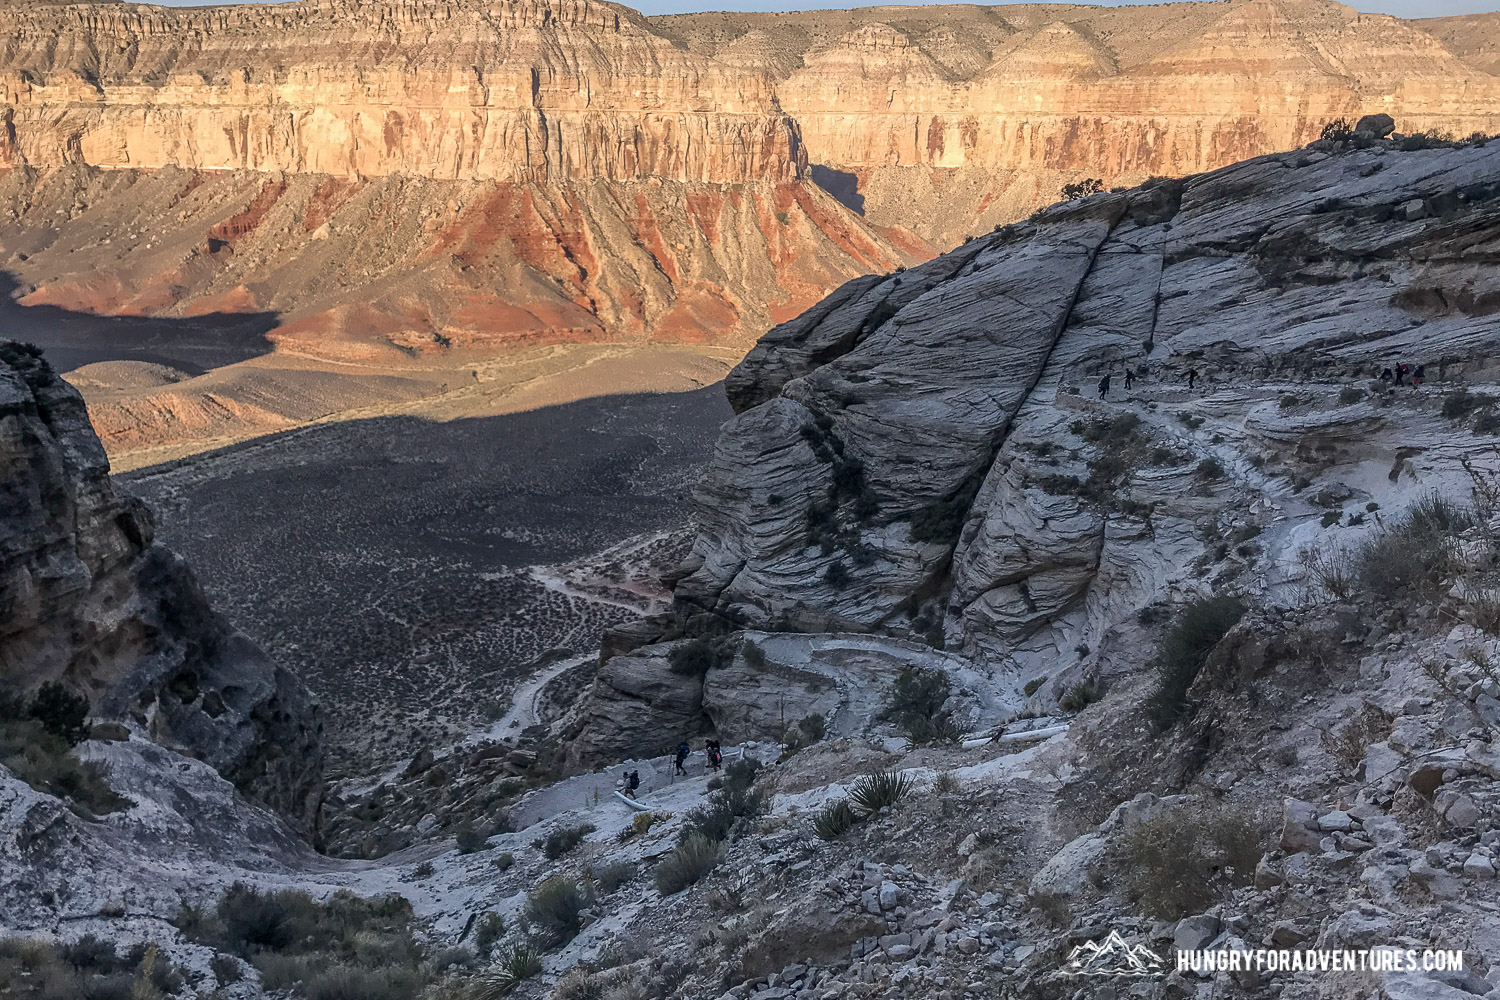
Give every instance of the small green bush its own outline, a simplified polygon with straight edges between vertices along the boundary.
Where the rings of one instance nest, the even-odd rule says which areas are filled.
[[[676,646],[668,653],[669,667],[672,672],[680,675],[700,677],[704,676],[711,670],[725,665],[732,656],[732,652],[726,649],[722,643],[716,640],[703,638],[693,638]]]
[[[65,741],[69,747],[75,746],[88,738],[89,728],[86,721],[90,708],[88,700],[81,695],[76,694],[60,683],[50,682],[40,686],[29,707],[29,715],[43,726],[48,732]]]
[[[1058,705],[1062,711],[1076,713],[1101,699],[1103,695],[1102,689],[1094,681],[1083,681],[1069,688],[1059,700]]]
[[[103,770],[97,763],[80,761],[65,738],[34,718],[0,723],[0,763],[34,789],[65,799],[80,816],[90,819],[131,807],[134,803],[110,790]]]
[[[798,724],[798,728],[808,744],[816,743],[822,740],[826,734],[826,719],[820,714],[810,714],[802,719]]]
[[[598,886],[601,893],[608,896],[633,879],[635,875],[635,866],[628,862],[616,862],[592,867],[590,871],[591,880]]]
[[[503,852],[494,858],[492,863],[499,871],[504,872],[515,866],[515,856],[510,852]]]
[[[814,819],[814,832],[819,839],[826,841],[834,840],[853,826],[857,818],[847,799],[839,799],[827,805],[817,813]]]
[[[1170,728],[1187,710],[1187,692],[1213,649],[1243,617],[1246,607],[1238,597],[1219,596],[1199,600],[1186,608],[1165,638],[1158,657],[1156,686],[1149,699],[1148,712],[1160,729]]]
[[[548,949],[560,947],[576,936],[582,927],[582,913],[591,903],[590,895],[577,880],[563,875],[547,878],[529,894],[522,916],[522,922],[527,932],[540,947]]]
[[[951,742],[958,734],[943,706],[951,696],[951,681],[942,670],[908,667],[902,670],[893,684],[881,717],[894,722],[905,730],[914,744],[920,745],[937,742]]]
[[[1434,494],[1416,503],[1364,544],[1355,554],[1355,577],[1362,591],[1386,603],[1402,598],[1437,602],[1464,565],[1458,542],[1459,536],[1476,522],[1471,509]]]
[[[767,658],[761,647],[746,639],[741,648],[746,664],[756,669],[763,668],[767,662]]]
[[[863,776],[856,781],[849,791],[849,799],[853,805],[867,814],[876,812],[883,808],[893,805],[907,794],[913,786],[913,778],[904,772],[886,771]]]
[[[1195,471],[1198,476],[1206,480],[1215,480],[1223,478],[1227,472],[1218,458],[1206,457],[1199,462]]]
[[[1048,679],[1046,675],[1031,679],[1023,686],[1023,694],[1028,698],[1034,695]]]
[[[533,846],[540,848],[548,860],[556,860],[576,848],[588,834],[597,830],[594,825],[586,823],[574,826],[557,828],[549,832],[546,836],[533,842]]]
[[[1136,825],[1112,852],[1112,869],[1122,873],[1127,893],[1140,905],[1142,913],[1159,919],[1174,920],[1201,912],[1225,898],[1231,889],[1249,884],[1262,853],[1262,837],[1250,815],[1206,803],[1180,806]]]
[[[1446,393],[1443,397],[1440,411],[1443,417],[1452,420],[1461,420],[1472,412],[1492,406],[1497,402],[1496,397],[1485,394],[1471,393],[1466,387],[1460,386]]]
[[[657,890],[663,897],[672,895],[697,882],[715,868],[720,858],[720,847],[719,843],[695,831],[685,836],[673,850],[657,864],[654,875]]]
[[[484,832],[466,824],[459,827],[456,832],[455,838],[458,851],[465,855],[475,853],[486,848],[488,841],[488,837]]]

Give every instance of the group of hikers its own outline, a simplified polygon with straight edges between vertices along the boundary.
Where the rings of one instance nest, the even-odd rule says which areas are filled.
[[[1410,384],[1413,388],[1420,387],[1425,379],[1425,364],[1412,365],[1401,361],[1390,366],[1383,368],[1378,377],[1380,381],[1395,386]],[[1106,373],[1098,382],[1099,399],[1108,399],[1113,375]],[[1143,365],[1140,373],[1130,367],[1126,367],[1124,374],[1125,387],[1128,392],[1135,380],[1143,375],[1145,370]],[[1189,391],[1193,390],[1198,378],[1197,368],[1188,368],[1184,374]]]
[[[1143,364],[1139,373],[1134,369],[1127,366],[1124,372],[1124,380],[1126,391],[1130,390],[1137,378],[1143,377],[1146,370]],[[1107,399],[1110,390],[1112,377],[1108,372],[1100,378],[1098,385],[1098,391],[1100,399]],[[1185,373],[1188,389],[1193,391],[1198,377],[1198,372],[1196,368],[1189,368]]]
[[[714,772],[720,771],[723,760],[722,743],[716,739],[707,739],[705,743],[704,751],[709,769]],[[640,775],[637,769],[622,774],[617,783],[617,790],[632,798],[636,798],[640,785]],[[674,758],[675,770],[674,775],[688,775],[685,765],[693,750],[687,742],[682,742],[677,746]]]
[[[1409,384],[1414,388],[1421,386],[1425,378],[1425,365],[1419,364],[1414,367],[1409,364],[1399,362],[1389,367],[1383,368],[1379,376],[1380,381],[1394,386],[1406,384],[1409,377]]]

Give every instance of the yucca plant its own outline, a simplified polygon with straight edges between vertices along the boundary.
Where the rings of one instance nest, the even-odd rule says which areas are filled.
[[[847,799],[840,799],[825,806],[816,816],[814,822],[814,831],[820,840],[831,841],[849,829],[856,822],[857,817]]]
[[[887,806],[892,805],[906,795],[913,787],[913,780],[907,773],[896,771],[884,771],[864,776],[857,780],[849,793],[849,798],[856,807],[866,813],[874,813]]]
[[[542,965],[538,951],[532,947],[521,945],[509,950],[499,963],[499,976],[517,984],[541,972]]]

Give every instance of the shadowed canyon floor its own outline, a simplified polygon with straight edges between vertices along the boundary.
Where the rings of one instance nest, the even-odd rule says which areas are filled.
[[[325,706],[334,763],[364,770],[408,756],[417,746],[441,744],[500,715],[534,659],[559,648],[581,653],[597,646],[602,628],[633,618],[663,595],[652,576],[684,554],[688,521],[687,488],[707,462],[718,425],[729,413],[720,385],[692,388],[716,380],[724,369],[711,359],[664,353],[595,358],[592,368],[536,379],[502,400],[519,411],[496,415],[494,400],[452,392],[407,415],[352,419],[295,430],[119,477],[124,488],[146,499],[158,513],[161,537],[192,561],[210,595],[258,644],[301,675]]]

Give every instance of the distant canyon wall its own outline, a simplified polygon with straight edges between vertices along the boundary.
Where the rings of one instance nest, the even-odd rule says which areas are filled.
[[[114,3],[13,3],[0,8],[0,175],[0,259],[30,302],[80,310],[188,316],[208,310],[276,312],[275,343],[358,339],[383,351],[565,339],[746,340],[807,306],[852,275],[916,262],[1055,200],[1062,184],[1087,176],[1124,186],[1154,175],[1182,176],[1308,142],[1333,118],[1388,111],[1403,131],[1500,132],[1500,86],[1449,19],[1441,31],[1320,0],[1227,0],[1122,9],[1048,5],[882,8],[785,14],[701,14],[651,18],[595,0],[381,0],[304,0],[279,5],[178,9]],[[145,175],[180,169],[191,175],[150,182]]]

